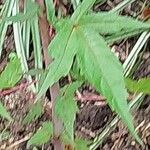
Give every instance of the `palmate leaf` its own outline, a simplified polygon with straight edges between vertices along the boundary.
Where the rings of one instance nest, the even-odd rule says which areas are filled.
[[[7,65],[4,70],[0,75],[0,89],[13,87],[21,78],[22,76],[22,72],[20,60],[16,55],[17,54],[13,54],[12,52],[11,56],[10,61]]]
[[[126,86],[129,91],[139,93],[150,94],[150,78],[143,78],[139,80],[138,81],[127,78],[125,80]]]
[[[116,111],[128,128],[134,137],[140,142],[140,140],[136,133],[135,134],[134,129],[132,117],[130,113],[129,112],[129,108],[126,101],[127,97],[127,93],[125,89],[125,87],[123,75],[123,70],[121,66],[118,61],[107,46],[103,38],[97,33],[91,29],[87,29],[81,28],[77,30],[78,34],[78,41],[80,44],[78,55],[80,59],[80,66],[86,78],[90,83],[94,85],[99,92],[107,98],[108,103],[112,109]]]
[[[139,30],[148,29],[150,28],[150,24],[141,22],[141,21],[136,20],[130,17],[122,16],[120,16],[116,14],[107,12],[108,13],[102,12],[98,13],[94,13],[82,16],[78,23],[80,24],[78,25],[88,28],[90,28],[97,31],[98,32],[104,34],[111,34],[130,31],[131,32]]]
[[[77,50],[76,43],[76,35],[70,24],[66,22],[66,24],[64,28],[59,32],[52,42],[49,47],[49,51],[50,51],[53,58],[55,58],[53,62],[50,65],[48,69],[48,73],[45,74],[45,77],[43,82],[41,85],[39,92],[37,96],[37,100],[39,98],[45,93],[49,86],[51,86],[56,82],[63,76],[66,76],[69,72],[73,62],[73,59],[75,55]]]
[[[76,90],[81,86],[81,82],[75,82],[63,88],[60,95],[57,100],[55,107],[55,111],[56,115],[61,119],[59,120],[62,120],[64,126],[65,132],[66,133],[68,138],[71,139],[72,142],[74,142],[74,120],[75,122],[76,113],[78,110],[77,104],[75,100],[74,99],[74,94],[75,90]]]

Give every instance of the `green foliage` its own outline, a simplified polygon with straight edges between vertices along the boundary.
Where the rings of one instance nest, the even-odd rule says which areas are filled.
[[[108,43],[137,34],[150,28],[150,24],[146,23],[124,16],[108,12],[92,13],[87,14],[89,10],[95,2],[97,0],[83,0],[78,6],[71,17],[66,19],[61,19],[58,21],[55,15],[55,10],[53,0],[45,0],[48,21],[56,28],[56,35],[50,44],[48,50],[53,59],[53,61],[45,71],[38,70],[29,71],[27,74],[33,75],[38,74],[42,74],[40,82],[40,88],[38,92],[37,99],[39,99],[46,91],[50,87],[62,77],[66,76],[69,72],[73,76],[75,80],[86,80],[92,84],[99,92],[107,98],[107,101],[110,106],[121,118],[137,141],[141,144],[141,142],[134,129],[132,118],[127,103],[127,93],[123,76],[123,70],[121,65],[111,51],[107,44]],[[64,133],[63,140],[69,141],[77,150],[81,149],[86,150],[88,149],[88,142],[80,139],[74,139],[74,124],[76,113],[78,110],[76,102],[74,100],[74,91],[82,84],[77,81],[63,88],[56,102],[55,111],[56,115],[62,120],[64,127]],[[16,22],[30,20],[34,47],[37,53],[36,59],[35,64],[42,65],[41,57],[39,57],[40,44],[37,46],[39,39],[37,35],[39,33],[37,15],[39,12],[39,8],[36,3],[30,0],[26,0],[26,13],[22,13],[6,18],[2,18],[2,25],[7,21]],[[20,79],[22,75],[22,73],[20,61],[15,54],[0,75],[0,89],[13,87]],[[40,145],[46,143],[51,139],[53,131],[52,123],[48,122],[44,122],[42,128],[29,140],[28,145]],[[142,92],[148,94],[150,93],[149,85],[150,79],[143,79],[138,82],[127,79],[126,81],[128,89],[134,92]],[[32,106],[29,112],[23,121],[25,125],[36,119],[43,113],[43,109],[40,100],[34,105]],[[0,115],[5,118],[11,121],[12,119],[2,104],[0,102]],[[99,0],[99,2],[103,2],[103,0]],[[78,5],[74,4],[74,8]],[[108,36],[103,37],[103,34]]]
[[[93,13],[87,14],[88,11],[93,4],[94,4],[95,0],[84,0],[77,8],[73,14],[70,19],[64,19],[60,22],[58,31],[56,35],[52,41],[49,46],[49,54],[53,57],[53,62],[49,65],[48,70],[42,75],[41,80],[42,78],[41,86],[37,95],[37,99],[41,97],[45,93],[47,89],[60,79],[60,78],[66,76],[72,68],[79,73],[75,74],[72,72],[78,80],[80,75],[90,82],[100,93],[106,97],[109,105],[121,118],[135,138],[140,142],[139,138],[135,132],[134,133],[134,128],[131,114],[130,114],[126,99],[127,99],[127,92],[125,86],[123,75],[123,70],[121,65],[114,55],[112,53],[103,37],[99,33],[103,34],[103,33],[107,34],[111,37],[110,41],[114,41],[119,39],[122,35],[125,37],[131,36],[134,31],[134,33],[139,33],[139,31],[147,30],[150,28],[150,24],[144,23],[136,20],[129,17],[124,16],[120,16],[116,14],[108,12],[106,13],[101,12],[99,13]],[[63,121],[64,126],[67,126],[67,124],[70,120],[71,113],[75,113],[75,103],[71,101],[72,97],[66,99],[63,104],[63,100],[58,100],[57,113],[58,109],[60,111],[58,114]],[[64,108],[68,107],[69,100],[70,112],[66,118],[64,117],[66,113]],[[64,127],[68,130],[72,130],[72,124],[70,127]],[[74,134],[70,131],[71,136]],[[75,62],[73,61],[75,57]],[[72,118],[71,122],[74,120]]]
[[[7,111],[6,109],[0,101],[0,116],[3,116],[1,117],[8,119],[6,120],[12,121],[13,120],[10,115]]]
[[[37,131],[31,138],[28,142],[28,147],[32,145],[41,145],[47,143],[50,139],[51,141],[53,131],[53,127],[51,122],[45,122],[42,124],[42,128]]]
[[[93,13],[86,15],[82,16],[80,20],[79,21],[80,26],[86,28],[90,29],[95,30],[100,33],[103,34],[116,34],[121,32],[124,33],[128,31],[132,32],[138,30],[144,29],[148,29],[150,28],[150,24],[141,22],[137,20],[132,19],[131,17],[122,16],[116,15],[118,14],[102,12],[100,13]]]
[[[45,71],[43,69],[32,69],[30,70],[24,74],[34,76],[37,75],[41,74]]]
[[[115,57],[111,52],[107,46],[104,40],[99,34],[94,31],[90,29],[86,29],[86,30],[81,28],[78,32],[78,38],[80,45],[79,49],[80,65],[81,69],[84,74],[86,78],[91,84],[95,86],[98,91],[107,98],[108,103],[112,109],[116,111],[128,127],[132,134],[134,134],[134,128],[131,115],[129,112],[129,110],[126,99],[127,99],[127,93],[125,89],[123,74],[123,70],[121,66]],[[137,135],[135,137],[138,139]]]
[[[73,62],[73,59],[75,55],[77,50],[76,43],[76,36],[75,31],[72,31],[72,27],[70,22],[66,22],[65,26],[64,27],[60,32],[60,33],[56,35],[56,36],[52,42],[49,47],[49,51],[54,59],[54,60],[50,65],[48,69],[48,73],[44,74],[45,78],[45,79],[41,85],[41,87],[37,96],[37,100],[39,98],[45,93],[49,86],[51,86],[56,82],[63,76],[66,76],[69,72]]]
[[[75,139],[76,140],[72,141],[65,132],[63,132],[62,136],[61,134],[61,139],[64,145],[70,145],[76,150],[89,150],[88,144],[89,146],[90,142],[90,141],[79,138],[75,138]]]
[[[53,2],[53,0],[45,0],[47,13],[47,19],[49,22],[50,23],[54,25],[57,20],[56,16],[55,15],[55,10]]]
[[[150,94],[150,78],[143,78],[137,81],[135,80],[129,79],[131,78],[126,78],[125,80],[127,89],[132,92],[140,93],[149,94]]]
[[[86,1],[88,0],[83,0],[83,1],[77,8],[73,14],[71,18],[73,22],[74,21],[76,24],[80,18],[85,14],[86,14],[88,10],[92,7],[96,0],[90,0]]]
[[[11,53],[10,57],[10,61],[7,65],[4,70],[0,75],[0,89],[10,88],[14,86],[15,86],[16,83],[20,80],[22,76],[22,72],[20,60],[19,59],[16,55],[17,54]],[[10,115],[7,111],[6,109],[0,101],[0,115],[4,118],[9,119],[7,120],[11,121],[13,120]]]
[[[30,109],[28,114],[27,115],[24,119],[23,122],[23,124],[28,124],[32,122],[32,121],[37,119],[42,115],[43,111],[43,106],[41,101],[37,101],[34,105],[32,105]]]
[[[0,75],[0,80],[1,84],[0,85],[0,89],[9,88],[13,87],[21,78],[22,77],[22,73],[21,64],[19,58],[15,55],[17,54],[11,54],[10,58],[10,62],[7,65],[4,70]]]
[[[4,140],[7,140],[9,138],[10,134],[10,132],[9,131],[5,131],[5,128],[0,134],[0,142]]]
[[[3,21],[6,21],[19,22],[19,21],[22,22],[26,20],[33,19],[35,15],[39,12],[39,8],[38,5],[30,0],[26,0],[27,2],[26,1],[27,5],[26,10],[27,8],[27,10],[25,14],[23,13],[18,13],[17,15],[4,18],[3,17]]]
[[[74,93],[76,89],[77,91],[77,88],[81,86],[81,83],[79,82],[75,82],[70,85],[63,88],[60,95],[59,96],[56,103],[55,110],[56,115],[61,119],[59,120],[62,120],[65,130],[65,132],[69,138],[70,139],[73,141],[74,141],[74,123],[76,115],[76,113],[78,110],[77,104],[74,99]]]
[[[89,147],[87,145],[90,143],[87,141],[82,139],[78,139],[78,137],[75,141],[75,150],[89,150]]]

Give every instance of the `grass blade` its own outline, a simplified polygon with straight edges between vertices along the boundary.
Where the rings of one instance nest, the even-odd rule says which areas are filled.
[[[42,56],[42,52],[41,43],[39,29],[38,21],[38,17],[36,16],[31,20],[30,24],[31,23],[32,38],[33,40],[34,52],[35,68],[36,69],[42,69],[43,67]],[[36,80],[39,81],[40,77],[40,76],[38,73],[36,76]],[[37,91],[38,91],[39,85],[39,83],[37,83],[36,86]]]
[[[22,37],[21,32],[21,26],[19,22],[15,23],[13,23],[14,37],[16,49],[17,54],[20,59],[22,65],[22,69],[24,73],[27,72],[28,72],[28,67],[26,58],[25,54],[25,50],[24,49]],[[17,15],[15,14],[19,13],[19,7],[17,3],[17,1],[15,1],[14,6],[12,10],[12,15]],[[31,76],[27,76],[27,77],[30,83],[31,81],[32,83],[32,80]],[[31,85],[31,89],[35,92],[35,88],[33,84]]]
[[[8,22],[1,22],[0,25],[0,56],[1,56],[3,44],[5,37],[5,33],[6,35],[7,28],[9,24]],[[5,6],[5,10],[3,11],[2,18],[9,17],[11,14],[12,10],[15,0],[6,0],[5,4],[4,8]]]

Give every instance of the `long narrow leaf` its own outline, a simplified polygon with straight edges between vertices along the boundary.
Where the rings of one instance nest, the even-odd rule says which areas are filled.
[[[19,22],[15,22],[17,23],[13,23],[14,38],[15,42],[16,50],[18,57],[19,58],[20,58],[22,68],[23,72],[28,72],[28,67],[26,58],[25,53],[25,52],[24,48],[23,43],[21,32],[21,26]],[[15,15],[18,13],[19,13],[19,7],[16,0],[15,1],[14,6],[12,10],[12,14]],[[32,80],[31,76],[29,76],[27,77],[30,82],[32,82]],[[35,91],[35,89],[34,85],[31,85],[32,90]]]
[[[9,26],[8,22],[1,22],[0,25],[0,55],[1,57],[3,43],[5,38],[5,35],[7,30],[8,24]],[[5,9],[2,15],[2,18],[9,17],[11,14],[14,3],[15,0],[10,0],[12,1],[8,0],[6,2],[5,0],[5,5],[6,5]]]
[[[81,29],[79,30],[78,31],[78,39],[80,43],[79,53],[78,57],[80,57],[81,64],[81,68],[84,73],[85,76],[89,82],[95,86],[98,91],[102,93],[107,99],[108,103],[112,109],[116,111],[118,115],[122,118],[123,122],[125,123],[132,134],[139,142],[141,142],[134,130],[133,122],[131,114],[129,112],[129,108],[126,101],[127,97],[127,93],[125,89],[125,86],[123,76],[123,70],[117,59],[115,57],[105,43],[104,39],[90,29]]]
[[[3,21],[6,21],[19,22],[19,21],[22,22],[26,20],[32,19],[38,12],[39,8],[38,10],[38,6],[34,3],[30,1],[29,3],[29,0],[27,0],[28,4],[28,10],[25,14],[23,13],[18,13],[15,15],[9,17],[3,18],[2,22]]]
[[[62,77],[67,75],[69,72],[73,62],[73,59],[76,53],[77,48],[76,45],[76,35],[73,30],[71,25],[69,24],[71,23],[67,23],[63,30],[59,33],[58,34],[54,39],[52,43],[51,43],[49,47],[49,51],[51,52],[53,58],[55,58],[53,62],[50,65],[48,69],[48,74],[47,72],[44,80],[40,88],[39,92],[37,96],[37,99],[41,97],[46,91],[46,90],[56,82]],[[63,38],[60,38],[61,37]]]
[[[30,20],[26,20],[23,24],[23,42],[25,50],[25,54],[27,59],[29,58],[29,49],[30,35]],[[29,8],[28,7],[28,2],[30,1],[25,1],[24,4],[24,13],[28,13],[27,12]]]
[[[35,61],[34,59],[35,63],[35,69],[41,69],[43,68],[42,53],[41,45],[40,36],[38,21],[38,16],[36,16],[30,21],[31,27],[32,37],[33,41],[34,51],[34,55]],[[36,80],[39,80],[40,79],[40,75],[38,73],[36,76]],[[38,82],[36,85],[37,90],[38,90],[39,84]]]
[[[47,19],[49,22],[49,24],[50,22],[53,26],[57,20],[56,16],[55,15],[55,8],[53,2],[53,0],[45,0],[46,7],[47,13]]]
[[[114,34],[121,32],[125,32],[129,31],[131,32],[139,30],[143,30],[144,29],[146,30],[150,28],[150,24],[148,23],[144,23],[140,21],[134,19],[130,17],[122,16],[116,15],[118,14],[110,13],[101,12],[99,13],[94,13],[87,15],[84,16],[80,19],[79,24],[81,26],[88,28],[94,29],[100,33],[105,34],[111,34],[116,33]]]

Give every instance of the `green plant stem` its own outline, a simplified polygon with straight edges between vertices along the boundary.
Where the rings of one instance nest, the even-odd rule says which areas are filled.
[[[54,147],[55,150],[63,150],[63,145],[60,139],[59,138],[60,135],[62,131],[62,123],[56,116],[54,112],[54,108],[56,101],[56,97],[58,96],[59,90],[59,85],[60,84],[56,83],[51,87],[50,88],[50,93],[52,104],[52,117],[54,132],[54,137],[53,141]],[[50,37],[48,29],[49,29],[49,25],[47,19],[46,14],[42,14],[39,18],[39,23],[41,38],[42,45],[44,57],[44,58],[46,69],[51,62],[52,62],[52,58],[49,57],[48,52],[48,48],[47,50],[50,41],[51,39],[51,37]],[[38,0],[37,1],[37,3],[42,7],[40,8],[45,8],[45,6],[43,2],[44,1]]]

